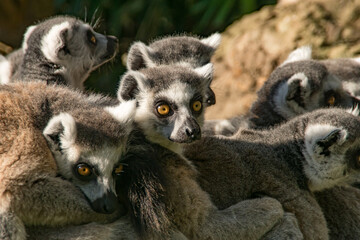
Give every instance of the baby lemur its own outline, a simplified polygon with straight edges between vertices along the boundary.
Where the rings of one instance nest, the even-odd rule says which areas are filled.
[[[240,130],[232,137],[218,136],[207,136],[185,148],[185,155],[191,160],[200,173],[200,186],[210,194],[216,205],[230,206],[235,203],[256,195],[264,195],[272,197],[280,201],[286,211],[295,213],[305,239],[328,239],[328,233],[324,216],[312,192],[350,183],[354,181],[358,175],[360,146],[360,119],[356,116],[341,109],[334,108],[332,109],[318,110],[299,116],[280,126],[264,131],[246,129]],[[358,111],[354,111],[354,115],[358,115]]]
[[[36,25],[30,26],[24,35],[23,43],[21,48],[12,53],[6,58],[0,59],[0,83],[3,84],[16,81],[32,81],[37,80],[67,85],[73,88],[83,89],[84,81],[88,78],[89,74],[103,64],[113,59],[116,54],[117,50],[118,41],[116,37],[103,35],[94,31],[91,26],[74,17],[66,16],[58,16],[46,20]]]
[[[123,114],[117,114],[115,119],[111,113],[98,106],[94,100],[82,94],[72,91],[67,88],[48,85],[43,82],[15,83],[0,86],[0,219],[0,239],[26,239],[25,226],[60,226],[68,224],[79,224],[95,221],[107,221],[112,220],[124,211],[116,196],[115,187],[115,175],[120,173],[120,161],[125,152],[129,134],[132,128],[132,117],[134,105],[130,108],[131,102],[120,105],[115,108]]]

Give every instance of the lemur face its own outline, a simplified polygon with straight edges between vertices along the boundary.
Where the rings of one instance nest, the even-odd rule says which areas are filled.
[[[350,108],[359,104],[359,100],[350,94],[344,87],[341,81],[337,76],[330,73],[327,69],[324,64],[319,61],[311,60],[311,49],[304,47],[296,50],[290,54],[288,59],[272,73],[269,79],[269,83],[280,82],[273,91],[272,101],[273,101],[277,112],[286,119],[320,108],[329,107],[335,107]]]
[[[162,66],[144,69],[139,72],[130,71],[122,78],[118,94],[120,101],[126,101],[136,99],[138,105],[137,107],[135,121],[142,129],[150,140],[159,144],[165,147],[170,148],[178,143],[188,143],[200,138],[201,134],[200,126],[203,122],[204,108],[204,99],[212,78],[212,64],[208,64],[203,67],[194,70],[186,67],[174,66]]]
[[[201,39],[195,37],[185,36],[175,36],[167,37],[154,41],[148,46],[141,42],[137,42],[132,45],[128,53],[127,66],[129,70],[137,71],[144,68],[148,68],[163,65],[175,65],[196,68],[203,66],[210,63],[211,58],[221,41],[221,36],[219,33],[215,33],[208,37]],[[211,88],[209,87],[206,94],[204,102],[207,106],[214,105],[216,101],[215,99],[215,95]]]
[[[319,112],[316,117],[311,118],[305,130],[304,139],[305,148],[303,152],[306,160],[304,167],[305,172],[309,180],[309,186],[311,191],[319,191],[341,184],[350,184],[358,181],[360,176],[360,122],[359,113],[357,109],[350,113],[339,109],[325,110]]]
[[[41,53],[44,57],[58,68],[58,71],[70,77],[77,77],[82,79],[84,75],[88,74],[92,71],[113,58],[116,54],[118,45],[118,41],[116,37],[103,35],[94,31],[91,26],[79,20],[72,17],[56,17],[47,20],[37,25],[29,27],[24,36],[23,49],[25,55],[35,55]]]
[[[84,115],[93,119],[78,117],[83,114],[75,113],[76,119],[71,115],[67,113],[62,113],[50,119],[43,133],[56,160],[59,174],[80,188],[89,201],[94,210],[101,213],[110,214],[116,211],[120,213],[124,210],[118,201],[116,194],[115,183],[115,179],[122,171],[121,158],[125,151],[125,147],[131,128],[130,121],[119,122],[106,115],[96,116],[97,112],[88,114],[86,111]]]

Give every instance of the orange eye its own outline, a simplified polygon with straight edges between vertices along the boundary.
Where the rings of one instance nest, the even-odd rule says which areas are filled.
[[[92,35],[90,39],[90,41],[94,44],[96,44],[96,39],[94,35]]]
[[[90,176],[92,174],[92,170],[91,169],[88,165],[84,164],[79,164],[77,167],[77,173],[81,176]]]
[[[115,174],[119,174],[123,172],[123,165],[120,165],[116,168],[115,168],[114,172]]]
[[[357,161],[360,165],[360,156],[357,156]]]
[[[336,100],[334,96],[330,96],[327,101],[327,102],[329,106],[333,106],[335,104],[335,100]]]
[[[202,106],[202,103],[199,101],[194,101],[192,105],[193,110],[197,112],[201,110]]]
[[[162,105],[157,106],[157,111],[160,115],[164,116],[168,114],[169,114],[170,110],[170,109],[169,105],[165,104],[160,104]]]

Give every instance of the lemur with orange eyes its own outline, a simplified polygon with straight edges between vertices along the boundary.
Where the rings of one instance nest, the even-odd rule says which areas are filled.
[[[0,55],[0,83],[3,84],[16,81],[33,81],[37,80],[52,83],[63,84],[73,88],[83,90],[85,81],[92,71],[114,58],[117,52],[118,46],[118,40],[116,37],[103,35],[94,31],[90,25],[74,17],[66,16],[58,16],[46,20],[38,24],[29,27],[24,35],[23,43],[21,48],[8,55],[6,58]]]
[[[132,127],[133,115],[135,106],[130,102],[119,105],[116,109],[123,114],[115,116],[95,103],[94,99],[64,87],[49,85],[43,82],[29,82],[25,83],[12,83],[0,86],[0,228],[0,239],[12,240],[26,239],[25,226],[62,226],[70,224],[81,224],[90,222],[115,220],[118,215],[125,213],[125,205],[119,203],[115,186],[115,177],[121,170],[121,160],[126,152],[126,147]]]

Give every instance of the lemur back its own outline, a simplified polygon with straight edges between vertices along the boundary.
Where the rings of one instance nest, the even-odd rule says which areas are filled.
[[[206,136],[186,147],[185,154],[194,164],[200,173],[200,185],[209,193],[216,204],[226,207],[245,199],[260,195],[270,196],[280,201],[286,211],[295,213],[305,239],[328,239],[328,235],[325,218],[312,192],[350,183],[359,175],[358,152],[360,148],[359,121],[358,117],[343,110],[334,108],[334,109],[319,110],[295,118],[284,124],[272,129],[263,131],[246,129],[240,130],[232,137],[216,136]]]
[[[103,64],[111,60],[115,55],[117,51],[117,38],[100,34],[94,31],[91,26],[74,17],[66,16],[58,16],[46,20],[38,24],[29,27],[24,35],[22,47],[11,54],[5,59],[0,60],[0,69],[2,69],[2,74],[0,77],[0,83],[7,83],[17,81],[32,81],[36,80],[43,81],[50,83],[64,84],[73,88],[84,89],[83,83],[88,77],[90,73]]]

